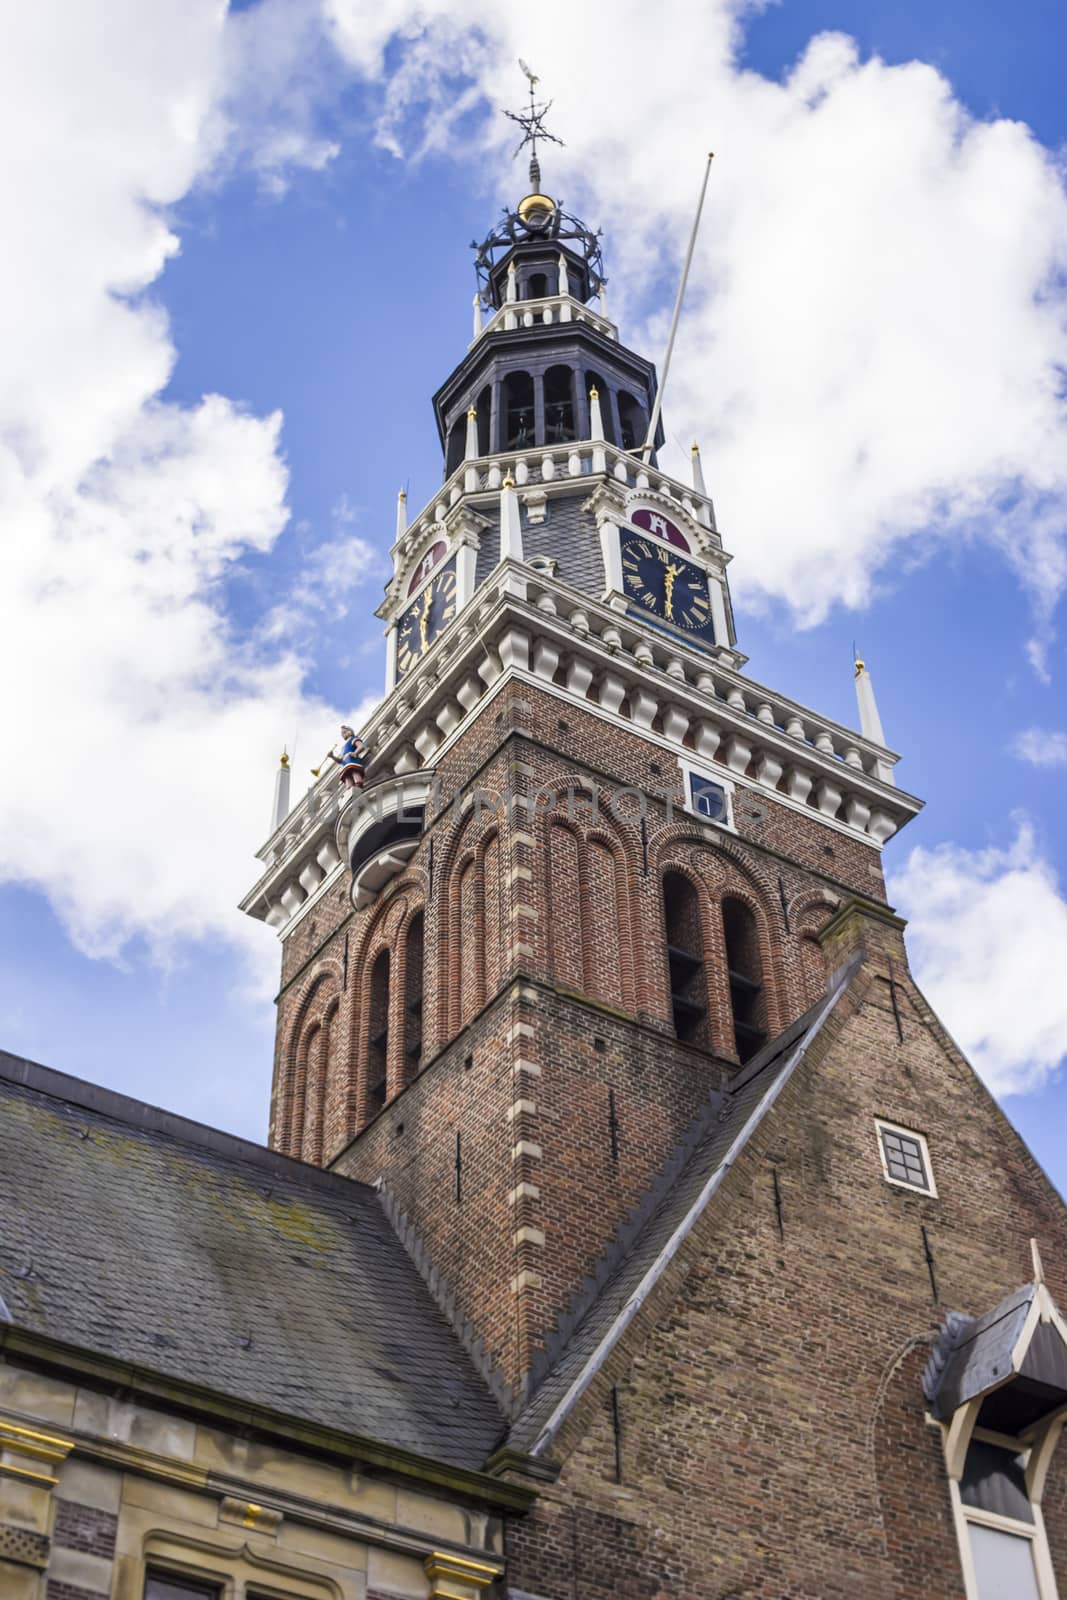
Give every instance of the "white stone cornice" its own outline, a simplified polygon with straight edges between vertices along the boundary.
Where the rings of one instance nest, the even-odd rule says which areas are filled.
[[[877,850],[919,810],[922,803],[890,782],[895,753],[742,676],[720,653],[712,657],[682,639],[652,636],[647,628],[593,598],[520,562],[506,561],[486,580],[468,611],[431,646],[415,681],[387,698],[362,731],[371,749],[370,775],[413,772],[439,762],[510,679],[528,682],[680,757],[691,754],[728,774],[732,781]],[[338,875],[337,856],[344,850],[345,810],[337,811],[336,778],[326,774],[259,853],[269,868],[241,907],[286,935]]]

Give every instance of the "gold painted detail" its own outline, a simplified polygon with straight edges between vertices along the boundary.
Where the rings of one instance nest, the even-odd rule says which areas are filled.
[[[37,1432],[0,1419],[0,1475],[10,1476],[51,1489],[58,1480],[51,1469],[61,1465],[74,1446],[74,1441],[60,1436]]]
[[[284,1515],[276,1509],[254,1502],[231,1496],[225,1496],[220,1505],[219,1520],[271,1537],[275,1537]]]
[[[446,1552],[434,1551],[424,1559],[424,1566],[431,1583],[430,1600],[472,1600],[500,1576],[502,1568]]]
[[[519,217],[525,222],[532,213],[539,212],[553,213],[556,209],[556,204],[551,198],[539,193],[532,193],[520,200],[517,210]]]

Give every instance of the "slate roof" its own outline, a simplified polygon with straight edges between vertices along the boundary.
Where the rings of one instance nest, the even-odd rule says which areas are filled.
[[[1028,1316],[1036,1291],[1032,1282],[1008,1296],[993,1310],[977,1319],[950,1312],[940,1333],[924,1373],[923,1389],[936,1417],[947,1418],[961,1405],[1004,1380],[1013,1370],[1012,1354]]]
[[[373,1438],[458,1467],[480,1469],[504,1430],[500,1411],[429,1294],[388,1222],[373,1189],[0,1052],[0,1316],[27,1330],[314,1423]]]
[[[641,1307],[672,1258],[840,999],[859,964],[859,957],[837,974],[825,997],[757,1054],[724,1091],[713,1095],[640,1207],[621,1229],[548,1348],[551,1367],[512,1426],[506,1445],[515,1452],[545,1455],[556,1432]]]
[[[1015,1354],[1035,1301],[1045,1296],[1043,1311],[1049,1306],[1047,1291],[1030,1282],[1009,1295],[992,1311],[976,1319],[959,1313],[949,1313],[934,1346],[923,1377],[923,1389],[935,1417],[944,1420],[969,1401],[1002,1388],[1009,1379],[1017,1379],[1011,1396],[1000,1395],[1000,1400],[1019,1409],[1018,1395],[1024,1395],[1035,1417],[1067,1399],[1067,1348],[1059,1328],[1049,1322],[1034,1325],[1018,1362]]]

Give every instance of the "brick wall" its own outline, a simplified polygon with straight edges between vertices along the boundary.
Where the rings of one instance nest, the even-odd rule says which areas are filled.
[[[1040,1239],[1050,1288],[1061,1306],[1067,1303],[1067,1254],[1062,1203],[981,1085],[943,1038],[901,970],[902,945],[888,930],[866,976],[798,1071],[687,1242],[674,1274],[589,1392],[556,1444],[563,1472],[533,1516],[508,1528],[509,1586],[554,1600],[674,1597],[787,1597],[791,1600],[964,1600],[939,1434],[926,1420],[920,1379],[931,1339],[948,1308],[983,1313],[1030,1276],[1029,1237]],[[875,1139],[874,1116],[885,1116],[927,1135],[940,1198],[908,1193],[884,1182]],[[1046,1496],[1046,1520],[1062,1593],[1067,1586],[1067,1452],[1062,1443]],[[623,1474],[617,1483],[610,1395],[617,1385]],[[888,990],[890,946],[905,1039],[899,1043]],[[926,1224],[939,1286],[935,1303],[920,1228]],[[772,1169],[776,1168],[783,1205],[783,1234],[777,1226]]]
[[[289,1038],[310,1026],[302,997],[349,941],[349,985],[341,1016],[342,1052],[331,1068],[351,1085],[366,1071],[366,1006],[361,975],[382,944],[381,927],[398,952],[411,919],[423,914],[424,985],[422,1070],[414,1083],[391,1071],[389,1104],[350,1144],[333,1129],[326,1150],[337,1170],[370,1182],[384,1176],[432,1259],[513,1386],[518,1384],[624,1216],[648,1189],[689,1121],[737,1062],[721,903],[730,898],[746,907],[752,946],[744,957],[766,980],[758,1018],[776,1032],[814,999],[811,952],[816,951],[819,988],[826,969],[810,936],[849,888],[882,888],[875,852],[770,802],[738,802],[738,835],[727,835],[666,805],[674,781],[664,754],[625,730],[615,730],[523,685],[502,696],[441,765],[443,799],[410,866],[374,906],[345,922],[281,1000],[280,1035]],[[675,1041],[661,881],[671,870],[685,875],[693,890],[691,939],[703,952],[702,989],[707,1009],[696,1048]],[[768,848],[768,836],[842,872],[839,878],[796,865]],[[631,790],[652,783],[643,831]],[[493,799],[483,807],[454,805],[476,785]],[[358,1130],[363,1120],[358,1090],[348,1104]],[[458,1136],[461,1198],[455,1198]]]

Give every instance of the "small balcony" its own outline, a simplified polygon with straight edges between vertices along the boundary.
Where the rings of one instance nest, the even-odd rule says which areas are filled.
[[[425,769],[417,773],[387,778],[371,784],[353,800],[348,808],[347,854],[352,877],[350,892],[353,907],[358,911],[370,905],[390,880],[403,870],[419,845],[424,829],[427,802],[434,785],[434,773]]]

